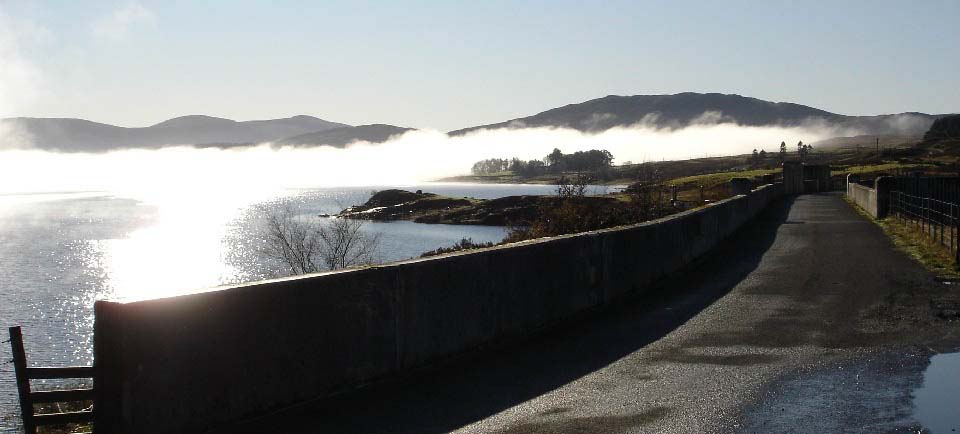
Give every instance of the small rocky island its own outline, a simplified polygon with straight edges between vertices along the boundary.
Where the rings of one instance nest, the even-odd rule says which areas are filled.
[[[511,196],[495,199],[455,198],[419,191],[413,192],[397,189],[390,189],[377,192],[364,204],[350,207],[336,215],[340,217],[378,221],[388,221],[405,220],[421,223],[503,226],[524,224],[534,220],[542,207],[554,205],[559,199],[554,196],[537,196],[531,195]],[[576,199],[588,203],[592,209],[613,209],[623,207],[623,202],[612,196],[585,196]]]

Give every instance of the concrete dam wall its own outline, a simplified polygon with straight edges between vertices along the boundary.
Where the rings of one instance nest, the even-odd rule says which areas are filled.
[[[508,245],[488,249],[366,268],[248,284],[177,297],[126,303],[100,301],[95,304],[96,433],[195,433],[302,401],[335,394],[437,362],[499,340],[521,338],[592,308],[613,302],[622,294],[646,290],[656,281],[701,256],[756,215],[784,191],[782,184],[766,185],[742,195],[656,221],[612,229]]]

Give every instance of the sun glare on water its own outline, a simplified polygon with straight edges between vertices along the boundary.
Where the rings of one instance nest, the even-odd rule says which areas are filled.
[[[239,210],[253,202],[255,198],[237,198],[227,201],[222,200],[208,201],[203,196],[172,197],[154,204],[158,213],[154,223],[134,231],[123,238],[107,240],[98,243],[105,256],[105,271],[113,299],[128,301],[165,297],[230,282],[237,271],[223,259],[224,241],[229,223],[237,218]]]

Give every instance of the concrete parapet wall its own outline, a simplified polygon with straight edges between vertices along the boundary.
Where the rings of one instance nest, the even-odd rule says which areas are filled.
[[[862,185],[851,182],[848,182],[846,196],[872,216],[876,218],[878,214],[877,211],[877,197],[876,190]]]
[[[851,173],[847,178],[847,185],[846,194],[852,201],[871,215],[876,218],[885,218],[889,211],[889,196],[894,184],[892,177],[879,177],[874,182],[875,188],[870,188],[866,186],[858,184],[859,177]]]
[[[124,303],[99,301],[95,307],[96,433],[195,433],[308,399],[327,396],[431,364],[495,341],[520,338],[633,292],[643,291],[661,278],[700,257],[758,213],[783,192],[782,184],[763,186],[746,194],[660,220],[630,226],[496,247],[488,249],[367,268],[256,283],[170,298]]]

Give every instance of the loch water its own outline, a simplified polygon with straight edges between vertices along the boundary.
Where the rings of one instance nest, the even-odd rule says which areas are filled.
[[[264,214],[283,208],[307,218],[334,213],[348,206],[364,203],[372,192],[389,186],[289,189],[271,195],[255,194],[180,193],[173,195],[117,195],[106,192],[68,192],[0,195],[0,322],[5,340],[7,326],[22,325],[29,363],[37,365],[86,365],[92,362],[93,303],[99,299],[133,300],[172,296],[211,287],[261,280],[282,274],[282,268],[262,255]],[[408,259],[468,237],[477,242],[498,242],[506,235],[506,227],[419,224],[410,222],[367,222],[362,230],[380,235],[379,261],[386,262]],[[553,194],[553,185],[433,184],[395,187],[432,192],[453,197],[469,197],[485,199],[524,194]],[[17,399],[12,364],[0,362],[0,432],[16,432]],[[8,361],[10,353],[8,344],[3,344],[1,361]],[[608,187],[590,187],[592,193],[603,193]]]

